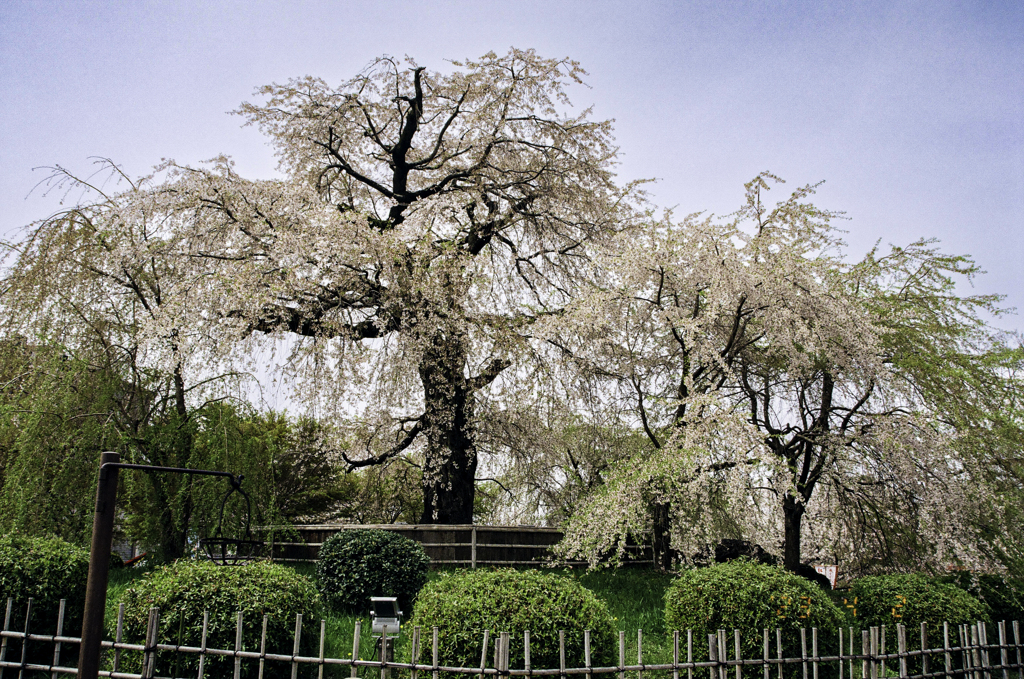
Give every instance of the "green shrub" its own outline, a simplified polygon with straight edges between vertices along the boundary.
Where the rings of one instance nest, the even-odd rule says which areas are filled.
[[[510,667],[523,667],[523,633],[529,629],[531,642],[531,666],[535,668],[557,668],[559,661],[558,632],[565,630],[566,661],[568,666],[584,666],[584,629],[591,632],[592,661],[595,665],[612,665],[617,657],[617,643],[613,620],[604,602],[570,577],[533,571],[500,570],[452,571],[425,585],[417,599],[412,624],[428,629],[439,627],[440,655],[441,663],[451,666],[477,666],[480,662],[484,630],[490,630],[491,640],[500,632],[510,633]]]
[[[953,584],[944,583],[920,574],[894,574],[863,577],[853,582],[847,599],[856,608],[855,618],[861,627],[902,623],[912,629],[918,628],[922,622],[932,625],[941,625],[944,621],[953,624],[963,624],[989,619],[988,611],[978,599]]]
[[[122,597],[125,608],[125,637],[134,642],[144,642],[150,606],[157,606],[160,612],[159,638],[161,642],[198,646],[201,639],[204,611],[209,611],[208,648],[234,649],[237,612],[243,613],[243,649],[259,651],[263,616],[268,616],[266,652],[292,654],[296,614],[301,614],[308,630],[317,619],[318,597],[313,582],[286,567],[268,562],[253,562],[238,566],[219,566],[206,561],[180,560],[149,573],[126,589]],[[219,656],[211,656],[206,659],[207,677],[232,676],[233,659]],[[178,670],[194,673],[198,665],[198,655],[173,654]],[[254,676],[257,669],[256,662],[242,661],[245,676]],[[140,658],[127,657],[124,666],[137,671]],[[165,674],[173,667],[162,667],[157,671]],[[315,636],[307,633],[303,637],[310,639]]]
[[[421,544],[393,532],[375,529],[342,531],[332,536],[321,545],[316,571],[318,586],[325,603],[336,609],[367,613],[371,596],[397,596],[402,610],[408,610],[420,589],[426,581],[429,560]]]
[[[1024,621],[1024,580],[1002,575],[973,573],[968,571],[962,571],[940,578],[941,582],[954,584],[977,598],[980,602],[988,607],[992,622],[1007,621]]]
[[[65,630],[76,632],[83,614],[89,562],[88,552],[59,538],[28,537],[20,534],[11,534],[0,537],[0,590],[5,606],[8,596],[14,599],[13,619],[23,621],[25,606],[29,597],[33,599],[32,629],[41,633],[52,633],[55,628],[60,599],[66,599]]]
[[[109,570],[114,570],[124,568],[125,564],[124,560],[119,554],[115,552],[111,552],[109,560]]]
[[[707,637],[721,629],[727,630],[731,657],[733,629],[741,631],[741,648],[745,658],[761,658],[763,653],[763,629],[769,629],[773,656],[775,652],[775,628],[782,628],[784,653],[799,655],[799,628],[818,627],[823,649],[842,624],[844,616],[822,589],[813,582],[775,566],[741,559],[685,571],[670,584],[665,596],[665,622],[667,631],[692,629],[695,641],[693,652],[703,660],[708,658]]]

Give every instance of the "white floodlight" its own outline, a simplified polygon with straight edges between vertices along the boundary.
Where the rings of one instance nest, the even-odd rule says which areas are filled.
[[[398,607],[397,597],[370,597],[371,607],[372,634],[376,636],[382,636],[386,627],[388,638],[395,638],[399,636],[401,623],[402,612]]]

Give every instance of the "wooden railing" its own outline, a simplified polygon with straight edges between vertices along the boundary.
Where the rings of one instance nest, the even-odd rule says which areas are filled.
[[[421,544],[434,567],[459,567],[540,565],[554,557],[550,549],[562,539],[563,533],[559,529],[534,526],[443,525],[377,524],[331,524],[327,525],[303,525],[285,528],[266,527],[259,530],[271,547],[271,556],[274,561],[291,562],[311,562],[316,560],[321,545],[331,536],[343,530],[368,529],[382,529],[400,534]],[[627,560],[634,564],[651,564],[653,560],[650,545],[634,545],[626,548],[632,557]],[[567,562],[571,565],[581,565],[585,562]]]

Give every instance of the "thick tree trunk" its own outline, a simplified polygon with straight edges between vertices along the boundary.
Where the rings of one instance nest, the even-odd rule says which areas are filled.
[[[472,524],[475,494],[475,477],[478,461],[474,438],[473,400],[474,391],[465,376],[466,354],[460,338],[448,338],[447,342],[439,342],[424,357],[419,369],[426,400],[424,431],[428,441],[423,476],[424,509],[420,522],[426,524]]]
[[[798,573],[801,563],[801,524],[805,506],[797,497],[787,493],[783,500],[784,524],[784,567],[794,573]]]
[[[653,554],[654,566],[664,571],[671,570],[674,555],[671,546],[671,505],[667,502],[662,503],[651,503],[653,522]]]

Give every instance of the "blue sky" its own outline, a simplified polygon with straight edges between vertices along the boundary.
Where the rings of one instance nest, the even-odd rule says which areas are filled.
[[[56,198],[31,189],[46,173],[33,167],[59,164],[86,175],[92,156],[109,157],[137,175],[166,157],[190,164],[223,153],[234,156],[243,175],[273,176],[275,159],[260,134],[229,114],[260,85],[310,73],[335,83],[348,79],[378,54],[409,55],[428,68],[444,69],[445,60],[531,47],[544,56],[572,56],[590,72],[589,85],[572,93],[577,107],[593,106],[595,118],[615,118],[624,178],[657,177],[652,192],[657,203],[685,213],[706,209],[723,215],[739,206],[743,183],[764,169],[783,176],[791,187],[825,180],[816,200],[823,207],[847,212],[851,256],[859,256],[877,240],[902,244],[924,236],[940,238],[946,251],[972,254],[987,271],[974,291],[1006,293],[1008,305],[1024,309],[1024,5],[1018,2],[589,2],[558,1],[338,2],[6,2],[0,9],[0,232],[10,238],[20,226],[56,210]],[[999,325],[1024,329],[1019,315]]]

